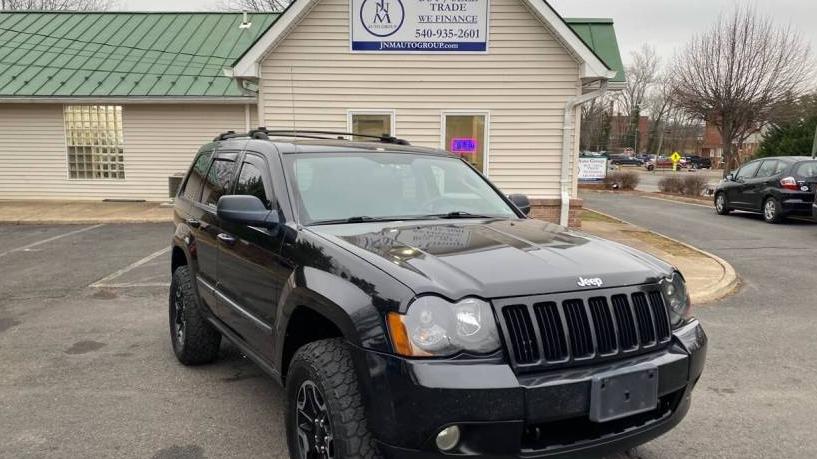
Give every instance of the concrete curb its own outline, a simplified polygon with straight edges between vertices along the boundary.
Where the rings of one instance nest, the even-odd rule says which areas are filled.
[[[739,278],[736,272],[729,262],[713,254],[684,242],[660,233],[644,228],[647,231],[690,249],[716,261],[721,267],[723,271],[723,275],[719,282],[713,286],[702,291],[690,292],[691,299],[695,305],[710,303],[723,298],[735,292],[740,284]],[[597,210],[586,207],[584,208],[610,219],[632,226],[643,228],[630,222]]]

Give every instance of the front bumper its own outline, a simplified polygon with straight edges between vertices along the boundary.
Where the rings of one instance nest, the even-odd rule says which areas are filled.
[[[662,350],[623,360],[586,367],[557,370],[538,374],[517,376],[507,364],[414,360],[357,349],[355,354],[359,369],[367,372],[366,377],[360,378],[368,413],[369,425],[385,456],[396,458],[445,457],[434,447],[434,437],[441,428],[454,424],[462,427],[462,441],[453,455],[500,458],[571,457],[587,457],[630,448],[659,436],[680,422],[688,410],[691,392],[703,370],[707,343],[706,335],[696,320],[673,332],[672,344]],[[653,411],[605,423],[593,423],[588,419],[591,380],[595,374],[643,363],[654,364],[658,369],[659,407]]]

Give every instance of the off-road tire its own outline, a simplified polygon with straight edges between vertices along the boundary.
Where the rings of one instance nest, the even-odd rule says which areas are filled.
[[[287,407],[285,413],[288,444],[291,458],[299,459],[298,436],[296,423],[298,391],[305,381],[311,381],[318,387],[328,408],[330,422],[334,439],[334,459],[378,459],[382,458],[369,431],[358,380],[353,364],[348,345],[343,339],[336,338],[317,341],[304,345],[296,352],[289,366],[286,379]]]
[[[728,198],[726,196],[724,192],[720,192],[715,195],[715,209],[717,214],[722,215],[728,215],[732,210],[729,206]],[[723,205],[719,207],[718,200],[722,198],[723,200]]]
[[[778,200],[772,197],[770,197],[764,200],[762,210],[764,220],[768,223],[774,224],[782,222],[784,218],[781,206]],[[772,210],[768,210],[770,206]]]
[[[193,276],[188,266],[180,266],[173,273],[169,297],[169,320],[171,340],[174,353],[179,361],[185,365],[199,365],[213,362],[217,358],[222,335],[206,319],[202,311],[202,307],[194,289]],[[181,339],[178,338],[176,325],[176,294],[183,305],[182,314],[184,321],[184,331]]]

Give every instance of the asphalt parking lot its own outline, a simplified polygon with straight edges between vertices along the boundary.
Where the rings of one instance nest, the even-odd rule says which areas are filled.
[[[686,419],[675,430],[638,450],[639,457],[817,458],[817,358],[817,315],[814,292],[817,266],[817,224],[803,218],[776,225],[766,224],[759,215],[736,212],[729,216],[717,216],[709,205],[686,204],[653,197],[620,196],[608,193],[585,193],[585,206],[622,218],[640,226],[671,236],[713,253],[730,262],[740,276],[742,285],[736,293],[716,303],[697,307],[695,313],[701,320],[710,338],[706,368],[694,394],[692,407]]]
[[[172,227],[168,224],[40,226],[0,226],[0,361],[4,362],[0,378],[0,458],[128,457],[153,458],[287,457],[282,420],[282,390],[229,344],[223,344],[218,363],[192,369],[178,365],[170,349],[167,328],[168,245]],[[683,239],[730,260],[746,283],[738,294],[697,310],[710,335],[709,360],[686,421],[667,435],[625,455],[642,458],[707,457],[816,457],[817,449],[812,439],[817,418],[817,347],[812,290],[817,252],[817,225],[799,222],[786,226],[770,226],[752,217],[717,217],[708,209],[640,198],[614,202],[609,194],[588,198],[588,205]]]
[[[172,228],[169,224],[134,225],[36,226],[0,226],[0,359],[3,363],[0,380],[0,458],[132,457],[139,458],[287,457],[281,419],[281,390],[230,345],[222,345],[222,358],[213,365],[189,369],[178,364],[170,349],[167,327],[168,244]]]

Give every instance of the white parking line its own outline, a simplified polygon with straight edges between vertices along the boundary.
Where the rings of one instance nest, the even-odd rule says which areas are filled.
[[[160,256],[170,251],[171,247],[166,247],[117,271],[89,285],[89,287],[95,288],[106,287],[126,287],[149,286],[169,286],[169,283],[151,283],[150,285],[133,283],[117,284],[105,284],[108,282],[119,277],[128,272],[143,265]]]
[[[0,252],[0,257],[2,257],[12,253],[23,251],[66,237],[74,235],[91,230],[104,226],[104,223],[95,225],[68,232],[39,241],[20,247],[3,252]]]

